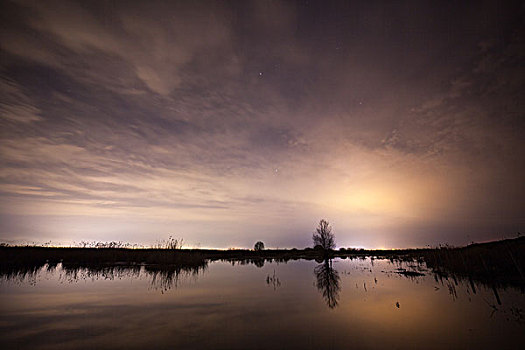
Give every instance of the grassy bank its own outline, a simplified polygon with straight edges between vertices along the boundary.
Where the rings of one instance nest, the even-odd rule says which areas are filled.
[[[336,251],[327,251],[310,249],[272,250],[254,251],[250,250],[158,249],[98,248],[55,248],[27,246],[0,246],[0,275],[5,277],[18,274],[31,273],[45,266],[55,266],[60,262],[65,269],[86,268],[101,269],[105,266],[133,266],[144,265],[151,269],[188,270],[205,268],[209,262],[218,260],[243,263],[252,263],[260,267],[267,261],[285,262],[289,260],[305,259],[321,261],[326,258],[360,258],[369,257],[384,258],[392,260],[425,262],[438,276],[466,278],[490,285],[502,286],[511,285],[525,288],[525,237],[513,239],[479,244],[473,244],[466,247],[454,248],[446,247],[434,249],[380,250],[365,250],[343,249]]]

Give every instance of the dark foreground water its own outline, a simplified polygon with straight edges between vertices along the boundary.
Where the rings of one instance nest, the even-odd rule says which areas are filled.
[[[439,278],[422,266],[404,265],[386,260],[336,260],[320,262],[302,260],[285,263],[243,264],[213,261],[204,269],[186,272],[143,267],[81,268],[45,267],[34,273],[21,272],[4,276],[0,283],[0,349],[194,349],[279,349],[302,348],[329,349],[515,349],[525,345],[525,295],[519,290],[511,288],[494,290],[490,287],[452,278]],[[425,274],[421,276],[407,276],[398,273],[400,267]]]

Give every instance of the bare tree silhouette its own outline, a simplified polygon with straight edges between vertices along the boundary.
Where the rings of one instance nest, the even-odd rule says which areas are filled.
[[[324,262],[315,267],[314,272],[316,279],[316,286],[321,293],[328,307],[332,309],[338,305],[339,298],[340,284],[340,277],[337,270],[332,267],[332,260],[326,259],[325,258]]]
[[[312,238],[314,243],[314,247],[319,246],[325,250],[330,250],[335,248],[335,236],[332,232],[332,228],[327,220],[321,219],[315,233],[313,234]]]

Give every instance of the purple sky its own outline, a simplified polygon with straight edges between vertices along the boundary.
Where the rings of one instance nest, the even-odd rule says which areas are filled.
[[[338,246],[383,247],[423,246],[444,243],[458,244],[513,236],[525,230],[525,71],[525,8],[520,1],[431,2],[221,1],[139,2],[3,1],[1,6],[0,55],[0,241],[15,243],[51,241],[56,244],[97,240],[152,244],[171,235],[184,238],[187,247],[251,247],[259,239],[268,247],[303,247],[311,245],[311,234],[322,217],[332,222]]]

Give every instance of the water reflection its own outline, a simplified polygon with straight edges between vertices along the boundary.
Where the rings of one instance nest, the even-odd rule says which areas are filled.
[[[86,263],[78,264],[40,261],[19,262],[5,261],[0,262],[0,280],[33,285],[37,283],[37,278],[40,273],[51,273],[59,271],[63,281],[72,282],[80,280],[110,280],[128,278],[149,278],[152,289],[166,291],[178,287],[181,278],[191,277],[196,278],[207,270],[210,260],[201,260],[184,265],[176,264],[108,264]],[[517,288],[523,295],[525,291],[523,281],[516,281],[515,278],[504,280],[505,276],[499,276],[498,282],[475,279],[476,275],[472,276],[447,272],[439,267],[428,268],[426,263],[413,259],[383,259],[361,257],[349,257],[348,260],[364,262],[364,265],[357,264],[355,268],[365,272],[372,272],[375,260],[388,261],[394,269],[380,271],[390,277],[396,275],[404,276],[415,284],[419,283],[420,279],[428,274],[432,275],[434,280],[447,290],[453,300],[457,299],[457,289],[461,281],[465,283],[468,294],[475,295],[480,286],[488,288],[494,296],[497,306],[502,304],[499,291],[509,288]],[[341,288],[339,272],[333,268],[333,258],[315,260],[320,263],[314,268],[315,284],[329,308],[337,308]],[[253,265],[262,270],[266,264],[286,264],[289,260],[256,258],[258,259],[220,259],[234,266]],[[273,275],[266,276],[266,283],[272,285],[275,289],[280,286],[281,281],[275,277],[275,269]],[[361,283],[366,292],[366,283]],[[374,285],[378,281],[374,276]],[[436,291],[441,288],[435,287]],[[343,274],[347,274],[346,269]]]
[[[317,260],[300,260],[286,263],[266,260],[260,268],[262,260],[220,261],[192,266],[141,264],[38,264],[0,270],[0,334],[0,348],[119,348],[180,348],[195,349],[222,348],[227,349],[262,348],[344,348],[351,343],[357,348],[480,348],[493,347],[508,348],[525,341],[524,322],[525,299],[518,289],[498,289],[498,298],[494,295],[491,287],[466,280],[433,272],[417,262],[382,259],[340,259]]]
[[[200,265],[192,267],[185,267],[156,265],[152,266],[146,266],[145,270],[151,277],[151,286],[155,289],[165,292],[173,288],[177,288],[181,279],[181,278],[192,277],[197,278],[198,275],[206,270],[207,264],[205,265]]]
[[[318,265],[314,268],[314,272],[316,279],[316,287],[321,293],[328,307],[332,309],[337,307],[339,301],[340,283],[340,277],[338,271],[333,268],[332,263],[332,259],[325,259],[322,263]]]
[[[121,265],[72,265],[61,264],[57,267],[61,267],[62,275],[64,279],[70,282],[81,280],[112,280],[126,278],[135,278],[139,276],[141,268],[140,265],[123,266]]]
[[[88,280],[94,281],[103,280],[139,279],[146,277],[150,279],[150,285],[152,289],[159,290],[165,292],[173,288],[177,288],[181,279],[190,277],[197,278],[198,275],[204,273],[208,266],[207,262],[190,266],[168,265],[146,265],[142,264],[130,265],[66,264],[61,263],[55,264],[44,263],[15,266],[11,265],[8,269],[0,269],[0,280],[18,284],[23,284],[36,285],[39,275],[46,274],[52,274],[57,272],[59,281],[69,283],[75,283],[79,281]]]
[[[270,285],[273,286],[273,291],[277,290],[277,288],[281,286],[281,284],[280,279],[276,276],[275,269],[273,272],[273,275],[269,275],[269,273],[266,278],[266,284],[270,286]]]

